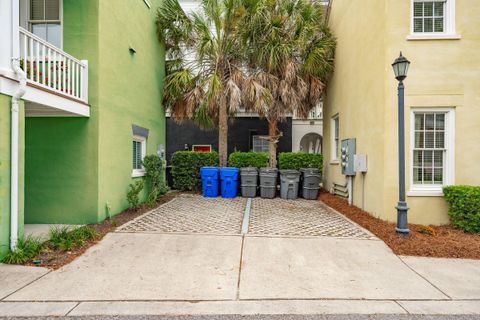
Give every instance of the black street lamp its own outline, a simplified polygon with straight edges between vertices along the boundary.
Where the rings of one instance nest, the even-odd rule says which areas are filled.
[[[400,52],[400,56],[396,59],[392,65],[395,74],[395,78],[399,81],[398,88],[398,141],[399,163],[399,200],[396,207],[397,211],[397,219],[396,232],[404,235],[408,235],[410,231],[408,227],[407,213],[408,209],[405,197],[405,137],[404,139],[405,132],[404,125],[405,127],[404,114],[404,87],[403,80],[406,78],[410,62]]]

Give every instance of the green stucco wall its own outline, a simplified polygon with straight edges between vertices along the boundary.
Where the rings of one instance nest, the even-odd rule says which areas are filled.
[[[147,154],[155,153],[158,144],[165,144],[165,118],[161,103],[162,84],[164,73],[164,53],[157,39],[155,23],[156,8],[161,1],[150,1],[152,8],[148,8],[143,1],[121,1],[128,4],[112,6],[108,1],[100,1],[100,59],[99,72],[101,89],[99,93],[100,107],[99,176],[99,219],[105,218],[107,203],[114,215],[127,207],[126,194],[129,185],[132,181],[132,124],[149,129],[149,136],[147,140]],[[129,51],[130,46],[136,50],[134,54]]]
[[[25,202],[26,210],[25,223],[62,223],[77,224],[92,223],[97,221],[96,204],[98,194],[96,161],[97,153],[94,122],[87,118],[26,118],[26,193]]]
[[[112,215],[120,212],[127,207],[126,193],[132,180],[132,124],[150,129],[147,141],[147,154],[155,153],[158,144],[165,144],[165,118],[161,103],[162,81],[164,74],[164,51],[157,41],[154,20],[158,1],[151,1],[152,9],[148,8],[143,1],[122,1],[113,7],[111,2],[95,0],[64,0],[64,50],[77,58],[89,60],[89,102],[91,110],[91,118],[27,118],[26,125],[26,223],[89,223],[103,220],[107,214],[107,204]],[[132,55],[129,50],[130,45],[138,52]]]
[[[11,151],[10,147],[11,131],[11,97],[6,95],[0,94],[0,259],[9,251],[10,235],[10,172],[11,168],[10,163]],[[23,236],[24,204],[24,152],[25,148],[24,139],[24,104],[20,101],[19,128],[19,236]]]
[[[89,101],[91,113],[90,118],[55,117],[49,118],[26,118],[26,182],[25,223],[65,223],[74,224],[92,223],[98,221],[97,207],[98,197],[98,125],[99,121],[98,94],[99,87],[98,78],[98,63],[99,59],[98,36],[98,1],[90,0],[64,0],[64,51],[82,60],[88,60],[89,66]]]

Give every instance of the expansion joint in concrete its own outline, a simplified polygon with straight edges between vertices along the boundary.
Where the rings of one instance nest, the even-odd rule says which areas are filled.
[[[402,258],[396,255],[397,258],[408,268],[416,274],[423,279],[433,287],[444,295],[450,300],[453,300],[451,296],[450,296],[439,288],[439,287],[434,284],[421,274],[414,269],[404,261],[403,260]]]

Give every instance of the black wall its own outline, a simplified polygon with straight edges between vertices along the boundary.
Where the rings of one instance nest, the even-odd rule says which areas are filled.
[[[180,124],[176,123],[172,118],[167,118],[166,139],[167,139],[166,148],[166,154],[169,165],[172,154],[176,151],[184,150],[186,143],[190,151],[193,144],[205,144],[212,145],[213,149],[218,151],[218,130],[216,129],[206,131],[199,128],[190,121],[185,121]],[[268,135],[268,124],[266,120],[255,117],[239,117],[234,119],[229,123],[228,142],[228,152],[239,151],[248,151],[252,150],[251,141],[251,135]],[[287,152],[292,150],[292,120],[289,118],[279,124],[279,129],[283,134],[278,143],[278,152]]]

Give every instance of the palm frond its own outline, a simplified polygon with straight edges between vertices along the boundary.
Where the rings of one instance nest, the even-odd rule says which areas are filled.
[[[202,104],[196,109],[193,119],[192,117],[193,122],[203,130],[207,130],[211,129],[215,127],[215,123],[204,104]]]

